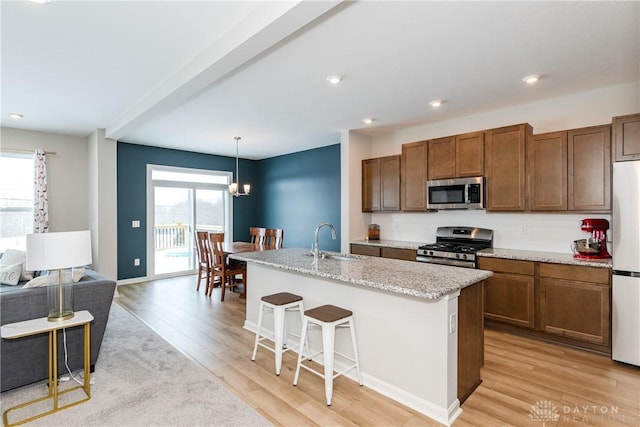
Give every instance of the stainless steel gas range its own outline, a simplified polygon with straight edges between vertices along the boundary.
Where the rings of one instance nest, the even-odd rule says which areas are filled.
[[[436,233],[436,243],[425,245],[418,247],[416,261],[423,262],[440,264],[471,268],[476,268],[476,251],[493,247],[493,231],[488,229],[460,226],[455,227],[438,227]]]

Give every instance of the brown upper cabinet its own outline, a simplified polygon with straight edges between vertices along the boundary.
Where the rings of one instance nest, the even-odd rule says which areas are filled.
[[[362,211],[367,212],[376,211],[380,211],[380,158],[362,160]]]
[[[568,209],[576,211],[605,212],[611,212],[611,126],[604,125],[571,130],[568,131]]]
[[[484,132],[481,131],[455,136],[455,177],[469,177],[482,176],[484,173]]]
[[[401,195],[402,211],[426,211],[426,186],[428,166],[427,167],[428,151],[428,141],[421,141],[402,145],[401,176],[401,183],[402,191]]]
[[[534,211],[566,211],[568,207],[567,190],[567,131],[535,135],[531,138],[527,148],[528,172],[528,194],[529,210]]]
[[[455,173],[455,161],[456,157],[455,146],[455,137],[445,137],[428,141],[428,179],[430,180],[445,179],[454,177]]]
[[[527,148],[528,195],[529,211],[578,211],[607,212],[611,210],[610,193],[611,177],[610,156],[610,127],[606,125],[536,135],[532,136]]]
[[[615,148],[615,161],[640,160],[640,113],[616,117],[613,118],[613,136]]]
[[[528,123],[512,126],[489,130],[485,132],[485,158],[487,211],[524,211],[526,207],[526,177],[525,173],[526,141],[532,136],[532,128]]]
[[[449,137],[434,139],[429,141],[428,172],[428,176],[429,180],[445,179],[459,177],[467,177],[482,176],[484,171],[484,132],[481,131]]]
[[[366,212],[381,211],[396,211],[400,210],[400,172],[401,156],[398,155],[362,160],[362,211]]]

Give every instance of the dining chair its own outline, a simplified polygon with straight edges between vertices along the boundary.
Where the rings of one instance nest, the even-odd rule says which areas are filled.
[[[226,288],[230,287],[234,287],[238,285],[235,281],[237,275],[242,275],[242,283],[245,288],[245,293],[247,284],[246,279],[247,272],[245,264],[230,265],[227,261],[227,257],[224,251],[224,233],[209,233],[209,239],[212,250],[212,263],[213,267],[212,272],[214,277],[220,277],[221,281],[221,301],[224,301]],[[212,287],[210,287],[208,295],[211,296],[212,291]]]
[[[283,244],[283,229],[274,229],[268,228],[265,233],[266,241],[265,245],[271,249],[281,249]]]
[[[250,227],[250,242],[254,244],[263,245],[266,243],[266,228],[258,227]]]
[[[207,294],[210,285],[212,281],[211,276],[211,268],[209,250],[209,243],[208,232],[204,231],[197,231],[194,233],[198,267],[198,277],[196,290],[199,291],[200,286],[202,279],[206,277],[206,281],[205,294]]]

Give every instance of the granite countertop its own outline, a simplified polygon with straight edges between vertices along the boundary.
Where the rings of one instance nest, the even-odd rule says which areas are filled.
[[[380,247],[384,247],[402,249],[406,249],[417,250],[421,246],[426,244],[429,242],[410,242],[406,241],[384,240],[360,240],[356,241],[352,241],[349,243],[354,244],[371,246]]]
[[[489,277],[494,273],[488,271],[390,259],[357,255],[348,255],[329,252],[325,253],[351,258],[347,260],[320,258],[316,267],[308,249],[287,249],[231,254],[231,258],[242,261],[251,262],[297,273],[329,279],[430,300],[438,299]]]
[[[605,268],[612,268],[612,262],[611,258],[607,259],[595,260],[575,259],[572,254],[556,253],[544,252],[493,248],[479,251],[476,255],[483,257],[490,257],[517,260],[531,261],[552,263]]]

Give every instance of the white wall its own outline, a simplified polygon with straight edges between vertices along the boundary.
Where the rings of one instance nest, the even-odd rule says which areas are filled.
[[[362,174],[362,159],[371,158],[371,138],[362,134],[346,131],[341,134],[341,248],[342,252],[349,253],[349,241],[363,239],[367,226],[371,221],[371,214],[361,212],[362,188],[361,184]]]
[[[91,134],[88,139],[88,144],[90,223],[92,234],[93,258],[93,268],[113,280],[117,280],[117,184],[117,169],[116,165],[117,153],[117,142],[106,138],[104,129],[98,129]]]
[[[372,158],[400,153],[402,144],[406,143],[511,125],[525,122],[531,124],[535,134],[611,123],[611,117],[640,112],[640,82],[614,86],[500,110],[493,111],[442,122],[402,129],[395,132],[373,137]],[[447,108],[445,104],[440,108]]]
[[[526,122],[532,124],[534,134],[610,123],[612,117],[640,112],[640,82],[614,86],[538,102],[502,110],[494,111],[443,122],[403,129],[389,134],[375,136],[372,141],[370,157],[399,154],[403,143],[417,141]],[[455,225],[477,226],[494,229],[494,246],[504,248],[570,253],[570,242],[586,235],[578,229],[578,221],[583,218],[591,217],[611,219],[610,215],[584,214],[504,213],[489,213],[482,211],[447,211],[434,213],[416,213],[372,214],[370,221],[381,225],[381,239],[430,242],[435,239],[436,226]],[[356,159],[350,159],[351,166]]]
[[[88,168],[87,157],[87,138],[54,134],[3,127],[0,129],[1,135],[1,145],[3,149],[33,150],[40,148],[57,154],[47,156],[49,215],[50,231],[70,231],[90,229],[89,216]]]

